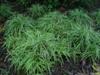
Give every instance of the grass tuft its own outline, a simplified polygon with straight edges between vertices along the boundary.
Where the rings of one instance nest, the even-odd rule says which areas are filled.
[[[47,14],[47,8],[43,5],[35,4],[31,6],[28,10],[28,14],[35,19],[40,17],[44,15],[46,12]]]
[[[0,17],[8,18],[9,17],[13,14],[12,11],[11,6],[7,4],[0,4]]]
[[[73,60],[75,63],[80,61],[81,60],[85,60],[89,59],[93,61],[99,61],[100,59],[100,37],[99,33],[94,31],[91,27],[90,24],[92,24],[92,22],[91,18],[86,15],[88,14],[86,14],[80,10],[74,10],[76,11],[71,11],[71,13],[67,16],[64,15],[58,12],[51,12],[47,14],[42,17],[38,18],[37,21],[30,20],[28,17],[21,15],[14,16],[13,18],[7,21],[5,28],[6,28],[5,33],[5,44],[8,49],[9,56],[11,57],[10,59],[12,64],[15,65],[16,69],[18,70],[22,69],[23,71],[24,69],[27,74],[28,75],[43,75],[46,73],[44,72],[49,72],[50,75],[51,73],[51,69],[56,62],[58,62],[62,64],[65,59],[68,61]],[[75,18],[76,17],[73,16],[78,16]],[[74,20],[76,19],[76,21]],[[63,58],[64,57],[66,58]]]

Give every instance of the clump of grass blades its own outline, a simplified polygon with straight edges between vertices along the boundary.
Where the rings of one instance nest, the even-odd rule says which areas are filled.
[[[93,20],[92,19],[88,14],[88,13],[84,11],[86,10],[80,9],[73,9],[75,10],[70,10],[68,13],[68,15],[71,20],[75,20],[74,21],[84,25],[92,25],[93,24]]]
[[[11,57],[10,59],[13,65],[14,64],[16,67],[16,69],[23,69],[26,71],[27,75],[33,75],[31,74],[38,75],[44,75],[45,73],[45,72],[49,71],[50,74],[50,70],[56,62],[63,63],[63,57],[64,55],[65,59],[69,61],[71,59],[76,62],[80,61],[81,60],[89,59],[94,61],[96,60],[100,60],[100,37],[99,33],[95,32],[87,23],[84,23],[83,17],[81,23],[73,20],[74,19],[70,19],[70,16],[65,16],[62,14],[58,12],[51,12],[37,20],[37,23],[28,19],[27,17],[20,15],[18,15],[13,18],[6,23],[7,24],[6,27],[5,38],[6,42],[5,42],[7,49],[8,47],[8,52]],[[84,25],[82,23],[83,21]],[[87,22],[87,19],[86,20]]]
[[[56,56],[55,51],[56,53],[56,48],[57,42],[54,34],[53,33],[45,32],[40,31],[33,28],[32,29],[32,24],[30,20],[26,17],[24,17],[21,15],[17,15],[6,23],[6,30],[5,34],[6,38],[5,37],[6,42],[5,43],[7,48],[9,49],[8,52],[11,57],[11,59],[10,59],[13,65],[14,64],[16,67],[16,69],[25,69],[27,73],[31,75],[32,74],[40,74],[42,75],[44,71],[50,70],[50,69],[55,62],[56,60],[57,62],[58,60],[58,56]],[[51,59],[51,57],[52,58],[52,62]],[[54,62],[53,60],[55,60]],[[60,57],[59,58],[60,60]]]
[[[99,33],[97,33],[90,27],[94,25],[92,18],[90,16],[88,16],[88,14],[83,11],[78,9],[76,9],[72,11],[69,11],[70,12],[68,16],[69,18],[75,22],[75,24],[78,24],[78,26],[77,25],[75,25],[76,27],[73,28],[75,29],[74,33],[70,34],[71,36],[74,35],[74,34],[80,37],[76,37],[77,42],[75,42],[75,40],[74,40],[75,44],[74,44],[76,48],[73,48],[78,50],[79,49],[82,52],[80,53],[82,56],[81,57],[83,59],[85,58],[85,59],[88,59],[88,58],[94,61],[98,59],[100,60],[100,47],[99,44],[100,44],[100,39],[99,38],[100,38]],[[77,34],[75,34],[76,32],[75,31],[78,31]],[[72,37],[72,39],[75,38],[75,36],[74,37]],[[95,35],[96,37],[94,37]],[[77,30],[77,29],[79,29]],[[97,39],[95,40],[95,39]],[[79,31],[78,30],[79,30]],[[71,37],[70,37],[71,38]],[[79,47],[79,48],[78,47]],[[78,48],[78,49],[77,48]]]
[[[8,75],[9,73],[7,70],[0,68],[0,75]]]
[[[15,40],[19,40],[17,39],[22,38],[24,39],[26,37],[23,36],[25,31],[28,29],[33,28],[31,27],[35,25],[31,22],[33,22],[31,18],[23,16],[24,15],[18,14],[16,16],[15,14],[12,18],[11,16],[11,19],[7,20],[7,22],[5,24],[5,35],[6,43],[5,43],[8,49],[12,48],[14,45],[13,43],[17,41]]]
[[[37,28],[46,32],[49,32],[54,33],[57,38],[61,41],[62,39],[65,40],[66,44],[66,46],[64,52],[66,54],[61,54],[64,55],[67,57],[69,57],[73,59],[74,60],[76,60],[76,56],[77,58],[78,56],[78,60],[85,59],[89,59],[88,58],[92,60],[93,58],[93,60],[100,59],[100,48],[99,43],[100,45],[100,41],[99,37],[100,39],[99,33],[95,32],[91,27],[91,23],[93,25],[92,19],[86,14],[80,10],[80,11],[78,10],[74,10],[76,11],[70,11],[71,13],[67,16],[65,16],[61,14],[58,12],[49,13],[49,15],[45,15],[45,16],[39,19],[38,20],[38,24]],[[82,58],[80,59],[79,58],[80,56]],[[65,46],[60,46],[63,47]],[[75,20],[76,18],[76,22]]]
[[[6,4],[0,4],[0,17],[2,17],[7,18],[13,14],[12,11],[11,6]]]
[[[100,9],[98,10],[97,11],[92,13],[94,19],[97,25],[100,25]]]
[[[35,19],[42,16],[46,13],[47,13],[47,9],[46,8],[44,5],[35,4],[31,6],[28,10],[28,14]]]
[[[93,18],[95,25],[94,23],[94,27],[96,31],[100,31],[100,9],[98,9],[98,10],[92,13],[91,16]]]
[[[66,34],[66,31],[68,28],[70,29],[70,27],[68,27],[67,29],[67,25],[65,24],[70,24],[71,22],[68,17],[63,15],[59,12],[52,12],[48,13],[47,15],[45,15],[42,17],[38,19],[38,23],[37,28],[44,31],[49,32],[56,34],[64,34],[64,31]]]
[[[5,26],[6,30],[5,28],[6,32],[5,32],[7,36],[8,34],[11,35],[16,35],[17,37],[17,33],[19,35],[25,31],[27,29],[31,27],[31,29],[34,24],[32,22],[33,20],[29,17],[23,17],[23,15],[19,14],[15,14],[17,15],[13,15],[10,20],[9,19],[6,23],[6,28]]]

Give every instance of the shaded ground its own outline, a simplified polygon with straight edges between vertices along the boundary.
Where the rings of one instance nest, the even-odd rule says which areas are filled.
[[[4,74],[3,71],[4,73],[7,69],[7,68],[6,55],[7,57],[6,53],[7,54],[6,50],[4,50],[3,46],[4,38],[3,40],[4,28],[4,22],[2,18],[0,16],[0,74]]]
[[[76,74],[80,73],[88,75],[91,75],[91,72],[93,72],[92,67],[90,64],[86,64],[82,65],[82,63],[74,64],[75,63],[65,61],[64,64],[60,65],[60,64],[55,65],[55,68],[53,70],[53,75],[78,75]]]

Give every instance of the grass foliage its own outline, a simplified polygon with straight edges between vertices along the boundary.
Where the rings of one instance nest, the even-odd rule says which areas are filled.
[[[100,25],[100,9],[98,10],[92,14],[95,21],[97,25]]]
[[[31,75],[33,74],[38,75],[36,74],[40,74],[47,70],[49,70],[52,64],[53,64],[52,61],[50,61],[51,56],[52,52],[51,54],[52,50],[51,52],[50,50],[55,47],[51,44],[54,44],[55,37],[54,36],[52,33],[43,33],[31,27],[33,25],[29,19],[30,18],[25,17],[21,15],[18,15],[16,16],[7,22],[7,30],[5,36],[6,36],[5,40],[6,38],[6,46],[9,50],[8,52],[11,57],[11,61],[13,65],[14,64],[18,70],[21,69],[25,69],[26,72]],[[52,62],[50,63],[48,62]]]
[[[83,60],[85,56],[85,59],[89,58],[92,59],[93,57],[93,61],[95,59],[100,59],[100,47],[98,47],[100,43],[100,39],[98,38],[100,38],[99,33],[97,33],[90,27],[90,23],[91,24],[93,23],[90,17],[81,11],[80,13],[79,10],[75,11],[77,10],[71,11],[69,12],[71,12],[73,13],[69,13],[71,14],[67,16],[61,15],[61,14],[57,12],[51,13],[49,15],[45,15],[45,16],[39,19],[38,24],[39,22],[38,28],[41,30],[48,32],[54,33],[57,38],[59,37],[59,40],[63,40],[63,38],[66,42],[65,45],[66,43],[65,52],[63,53],[67,54],[68,52],[68,55],[64,55],[67,56],[69,56],[70,55],[71,58],[77,57],[78,56],[79,57],[80,55]],[[86,53],[90,52],[89,53],[89,54]],[[63,45],[62,47],[64,47]],[[93,50],[93,54],[92,52]],[[72,55],[70,54],[74,54]],[[94,37],[95,36],[97,37]],[[92,48],[93,47],[95,48]]]
[[[16,0],[18,4],[19,4],[25,7],[32,1],[30,0]]]
[[[7,70],[0,68],[0,75],[8,75],[9,73]]]
[[[80,24],[87,25],[92,25],[93,24],[93,20],[88,14],[85,10],[81,9],[73,9],[75,10],[68,11],[68,14],[69,18],[76,22]]]
[[[5,44],[8,49],[8,52],[10,57],[9,59],[14,66],[15,64],[15,66],[17,70],[21,69],[26,71],[27,75],[44,75],[45,72],[49,72],[50,75],[51,73],[51,71],[50,70],[56,62],[63,63],[64,58],[69,61],[72,60],[75,62],[77,62],[81,60],[85,60],[89,59],[93,61],[99,61],[100,59],[100,37],[99,33],[94,31],[89,25],[93,23],[90,17],[82,11],[80,10],[73,10],[75,11],[70,11],[70,14],[66,16],[58,12],[51,12],[41,17],[35,21],[31,19],[28,17],[21,15],[17,15],[15,16],[11,19],[7,21],[5,28],[6,28],[5,33]]]
[[[36,4],[32,5],[28,10],[28,14],[35,19],[44,15],[47,11],[46,7],[42,5]]]
[[[100,33],[100,9],[98,9],[98,10],[92,13],[91,16],[93,19],[95,23],[94,27],[96,31],[99,31]]]
[[[11,6],[10,6],[6,4],[0,4],[0,17],[3,17],[7,18],[12,15],[12,11]]]

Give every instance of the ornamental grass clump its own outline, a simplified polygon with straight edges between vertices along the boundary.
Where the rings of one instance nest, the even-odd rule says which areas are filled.
[[[50,74],[50,68],[54,65],[52,64],[56,64],[54,63],[58,61],[60,62],[61,57],[61,53],[63,53],[63,51],[61,51],[57,45],[61,46],[60,45],[60,42],[63,42],[61,41],[57,41],[57,38],[55,38],[55,34],[53,33],[48,32],[44,32],[40,30],[36,29],[34,24],[31,23],[35,21],[30,22],[32,21],[27,17],[20,15],[16,15],[18,16],[15,16],[11,19],[7,21],[6,25],[5,38],[6,41],[5,44],[8,50],[8,53],[11,58],[9,58],[9,59],[14,66],[15,64],[15,68],[18,70],[22,69],[23,71],[24,69],[27,74],[28,75],[32,75],[32,74],[36,75],[40,74],[41,75],[45,74],[43,73],[49,71]],[[61,43],[62,45],[64,44],[62,43]],[[64,46],[65,48],[65,45]],[[59,54],[56,54],[57,53]]]
[[[88,13],[80,9],[76,9],[68,11],[68,14],[69,18],[77,23],[77,22],[84,25],[93,25],[93,20],[92,19],[88,14]]]
[[[0,17],[7,18],[11,16],[13,14],[11,6],[7,4],[2,4],[4,3],[0,4]]]
[[[25,31],[26,29],[31,28],[32,28],[33,24],[34,26],[33,20],[29,17],[23,17],[23,15],[19,14],[17,14],[13,16],[12,15],[11,19],[10,19],[6,22],[6,26],[5,29],[6,27],[5,31],[6,30],[5,34],[8,35],[17,35],[15,36],[19,35]]]
[[[76,56],[77,58],[78,56],[78,60],[84,59],[88,59],[88,58],[92,60],[93,58],[93,60],[100,59],[100,41],[99,37],[100,39],[99,33],[96,32],[92,29],[91,24],[93,25],[92,19],[80,10],[81,11],[75,10],[77,12],[73,13],[75,11],[71,11],[70,15],[66,16],[65,16],[58,12],[54,12],[50,13],[47,15],[46,15],[38,20],[38,26],[37,28],[46,32],[49,32],[54,33],[57,38],[59,38],[60,42],[62,40],[64,40],[66,43],[65,51],[64,51],[66,55],[65,55],[68,59],[69,57],[72,58],[74,60],[76,60]],[[82,58],[79,59],[79,57],[80,57]],[[76,18],[76,22],[75,20]]]
[[[44,15],[44,14],[48,12],[46,6],[37,4],[33,4],[28,10],[28,14],[35,19],[40,17]]]
[[[71,58],[76,62],[81,60],[85,60],[90,59],[88,60],[94,61],[98,60],[99,62],[100,58],[100,37],[99,33],[95,32],[91,27],[87,26],[83,26],[79,24],[79,25],[73,27],[73,30],[69,32],[68,37],[70,39],[68,39],[70,47],[69,45],[69,49],[72,49],[70,50],[71,56]]]
[[[77,47],[73,49],[80,50],[80,52],[78,55],[80,56],[79,54],[82,54],[81,55],[81,60],[84,59],[82,60],[87,59],[88,59],[88,58],[93,61],[98,60],[99,59],[100,61],[100,37],[98,32],[95,32],[91,26],[95,25],[94,24],[94,22],[90,16],[88,16],[88,14],[81,10],[78,9],[71,11],[68,12],[70,12],[68,16],[71,20],[75,22],[75,25],[73,26],[76,26],[72,28],[74,29],[73,33],[70,34],[70,36],[74,36],[71,38],[74,39],[74,43],[75,46],[73,47]],[[76,39],[75,40],[75,38],[76,35]],[[76,50],[75,52],[77,52]]]
[[[92,13],[93,18],[96,23],[96,24],[100,26],[100,9]]]
[[[81,60],[86,60],[88,59],[94,61],[99,61],[100,59],[100,37],[99,33],[94,31],[88,24],[88,21],[87,23],[83,23],[85,22],[82,17],[81,23],[73,20],[71,16],[66,16],[58,12],[51,12],[39,18],[38,17],[37,21],[30,20],[28,17],[21,15],[14,16],[13,18],[7,21],[5,28],[6,28],[5,33],[5,44],[8,50],[8,53],[10,57],[9,59],[14,66],[15,64],[15,68],[18,70],[24,70],[27,75],[45,75],[46,72],[49,72],[49,75],[51,74],[51,69],[54,65],[57,62],[61,64],[62,64],[64,60],[70,61],[71,60],[75,62],[76,63],[80,61]],[[86,21],[88,20],[86,19],[85,19]],[[81,17],[80,18],[81,20]]]
[[[59,12],[52,12],[48,13],[47,15],[45,15],[42,17],[38,19],[38,23],[37,28],[46,32],[49,32],[53,33],[57,36],[61,35],[62,37],[63,33],[65,36],[66,32],[67,31],[71,29],[71,20],[66,16],[65,16]]]
[[[5,39],[6,39],[6,42],[5,43],[8,49],[10,49],[13,48],[13,46],[15,46],[16,42],[19,40],[21,41],[21,37],[23,39],[25,38],[25,36],[23,36],[25,31],[25,32],[27,29],[33,28],[32,26],[34,26],[34,24],[32,23],[33,22],[32,19],[28,17],[25,17],[22,15],[21,14],[15,15],[13,17],[11,17],[11,19],[7,20],[6,25],[5,25]],[[17,45],[19,45],[18,43]],[[19,42],[18,42],[19,43]]]
[[[95,26],[93,26],[96,31],[100,32],[100,9],[99,9],[94,12],[92,12],[91,16],[93,19],[95,24],[93,25]]]

